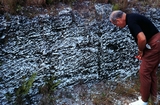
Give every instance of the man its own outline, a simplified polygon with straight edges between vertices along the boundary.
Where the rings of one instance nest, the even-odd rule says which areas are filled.
[[[158,30],[150,20],[143,16],[139,14],[131,13],[132,14],[127,14],[123,12],[120,10],[115,10],[117,11],[113,11],[110,16],[110,21],[115,25],[121,28],[125,27],[127,25],[138,46],[138,55],[135,57],[138,58],[140,60],[142,60],[140,67],[139,73],[140,77],[140,90],[141,96],[138,101],[128,104],[131,105],[146,105],[148,104],[148,100],[151,94],[151,98],[153,102],[158,104],[157,97],[157,79],[156,72],[158,68],[158,66],[160,62],[160,33]]]

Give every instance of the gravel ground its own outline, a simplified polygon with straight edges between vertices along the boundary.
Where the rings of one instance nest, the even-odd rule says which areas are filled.
[[[43,97],[41,101],[40,105],[52,105],[49,103],[53,103],[53,105],[127,105],[132,102],[137,100],[140,95],[139,90],[139,79],[138,74],[128,78],[124,81],[117,81],[119,80],[111,81],[106,80],[100,81],[95,81],[91,83],[82,84],[78,84],[73,86],[69,86],[62,89],[57,89],[54,94],[53,96],[54,98],[54,100],[53,100],[47,104],[45,100],[46,100],[46,96]],[[159,91],[158,94],[158,100],[160,100],[160,93]],[[159,67],[158,74],[158,78],[160,74],[160,69]],[[158,86],[158,90],[160,91],[160,84]],[[160,78],[159,77],[158,83],[160,83]],[[149,105],[151,105],[150,102],[149,100]]]

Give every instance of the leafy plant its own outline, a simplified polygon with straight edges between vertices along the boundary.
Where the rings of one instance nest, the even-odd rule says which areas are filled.
[[[41,93],[44,94],[50,94],[55,91],[60,82],[61,81],[55,82],[55,77],[53,76],[51,76],[45,80],[45,85],[41,87]]]
[[[51,76],[45,80],[45,85],[41,87],[40,88],[40,94],[43,94],[43,96],[40,101],[40,105],[54,105],[54,104],[55,100],[54,102],[55,98],[53,94],[53,93],[56,89],[60,82],[61,81],[56,82],[55,79],[55,77],[53,76]]]
[[[16,91],[16,96],[20,96],[18,95],[22,96],[20,95],[26,95],[29,91],[32,86],[34,81],[37,74],[35,73],[33,73],[30,78],[26,81],[24,81],[24,82]]]
[[[17,5],[16,11],[19,12],[22,8],[22,6],[21,5]]]
[[[115,10],[119,10],[120,8],[118,4],[114,4],[112,9]]]
[[[127,8],[129,2],[127,1],[129,0],[110,0],[110,1],[113,6],[113,10],[123,10]]]
[[[15,104],[23,105],[24,104],[24,100],[27,96],[28,93],[32,86],[36,76],[37,76],[37,73],[33,73],[30,78],[22,83],[22,84],[19,88],[15,90],[16,100]],[[29,99],[31,98],[29,97],[28,97]]]
[[[53,0],[46,0],[46,4],[50,5],[51,4],[55,1]]]

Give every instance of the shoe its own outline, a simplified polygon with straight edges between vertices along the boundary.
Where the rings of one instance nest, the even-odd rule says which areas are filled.
[[[136,101],[129,104],[130,105],[148,105],[148,102],[143,102],[141,98],[142,97],[138,97],[139,100]]]
[[[159,101],[156,97],[152,96],[151,97],[151,101],[152,105],[159,105]]]

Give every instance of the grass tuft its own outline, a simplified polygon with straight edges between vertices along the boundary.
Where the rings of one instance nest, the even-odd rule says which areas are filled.
[[[39,90],[40,94],[44,95],[43,96],[40,101],[40,105],[51,105],[51,103],[54,104],[55,100],[55,98],[53,94],[54,94],[54,92],[57,88],[60,83],[60,81],[56,81],[54,76],[51,76],[45,80],[45,85],[41,87],[40,88]]]
[[[37,73],[33,73],[29,79],[23,82],[21,86],[19,88],[15,89],[16,99],[16,104],[21,104],[19,105],[24,104],[24,99],[28,96],[26,95],[30,92],[29,91],[33,85],[33,83],[37,75]]]

